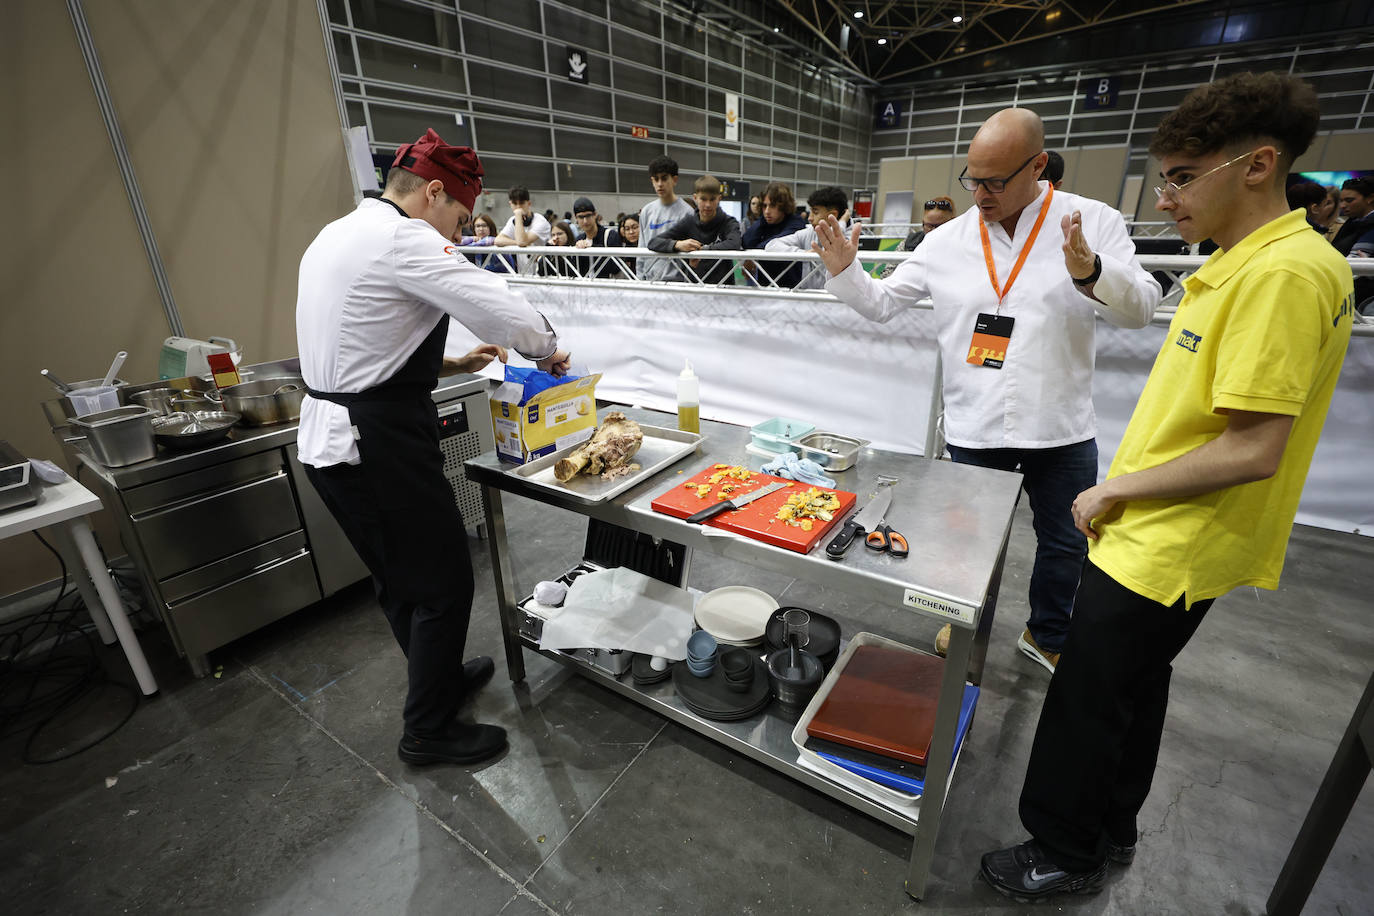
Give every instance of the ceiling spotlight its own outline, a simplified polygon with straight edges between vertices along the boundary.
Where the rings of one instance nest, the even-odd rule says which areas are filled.
[[[887,38],[879,38],[876,43],[881,46],[887,44]]]
[[[863,10],[856,10],[853,14],[853,18],[858,19],[862,19],[864,15]]]
[[[959,24],[963,21],[963,17],[958,15],[957,15],[952,18],[952,22],[955,24]]]
[[[780,28],[778,27],[774,27],[773,30],[774,33],[778,33],[780,32]]]

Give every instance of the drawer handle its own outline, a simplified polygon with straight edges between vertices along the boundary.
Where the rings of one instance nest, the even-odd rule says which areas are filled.
[[[244,491],[275,480],[285,478],[286,470],[277,470],[273,474],[238,485],[224,489],[198,493],[178,500],[145,512],[131,516],[135,521],[139,521],[172,511],[179,510],[199,503]]]
[[[309,554],[309,548],[303,546],[289,556],[276,558],[265,562],[253,568],[244,574],[234,578],[206,588],[167,604],[168,609],[174,609],[192,601],[197,600],[215,592],[252,578],[299,559]]]

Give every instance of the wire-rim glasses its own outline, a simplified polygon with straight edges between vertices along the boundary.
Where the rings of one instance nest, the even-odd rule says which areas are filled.
[[[1214,168],[1203,174],[1190,179],[1181,185],[1168,181],[1161,187],[1154,188],[1158,198],[1167,199],[1174,203],[1181,203],[1180,195],[1187,187],[1228,167],[1244,160],[1258,152],[1262,147],[1250,151],[1234,158]]]

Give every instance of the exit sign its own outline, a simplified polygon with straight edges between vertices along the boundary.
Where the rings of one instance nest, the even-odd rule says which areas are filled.
[[[647,127],[639,126],[632,126],[630,130],[632,136],[641,139],[649,139],[649,130]]]
[[[1094,79],[1091,83],[1085,101],[1085,110],[1113,109],[1117,106],[1120,78],[1114,76]]]

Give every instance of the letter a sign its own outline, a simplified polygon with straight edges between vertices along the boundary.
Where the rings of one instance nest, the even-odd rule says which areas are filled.
[[[878,102],[875,108],[875,129],[894,129],[900,126],[902,111],[902,102],[894,100]]]

